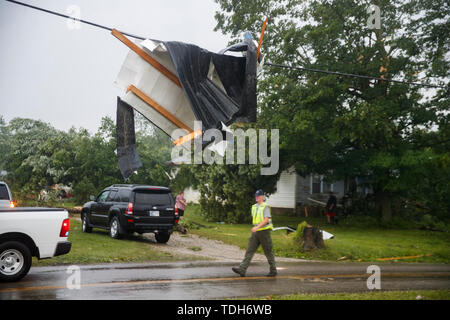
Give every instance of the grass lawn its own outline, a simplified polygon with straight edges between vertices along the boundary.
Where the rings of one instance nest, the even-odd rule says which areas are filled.
[[[94,229],[92,233],[83,233],[81,230],[81,222],[72,218],[70,221],[70,230],[69,239],[72,243],[72,248],[69,254],[60,256],[50,259],[37,260],[33,257],[33,266],[42,266],[68,264],[108,263],[117,262],[145,262],[154,261],[161,262],[187,260],[194,260],[196,257],[188,256],[174,255],[160,251],[153,247],[165,244],[150,244],[146,242],[141,238],[137,236],[129,238],[118,240],[110,238],[106,230]]]
[[[71,209],[77,206],[81,206],[83,204],[76,203],[74,198],[67,198],[69,199],[65,199],[58,201],[41,201],[30,199],[15,199],[16,203],[17,201],[17,206],[22,207],[43,207],[60,208]]]
[[[274,227],[287,226],[296,226],[301,222],[305,220],[310,224],[334,234],[336,238],[325,241],[326,249],[302,253],[292,239],[293,233],[289,235],[283,230],[273,232],[274,250],[277,256],[319,260],[326,260],[335,261],[341,257],[351,255],[352,259],[347,260],[367,262],[373,262],[380,258],[425,255],[421,258],[393,260],[402,262],[450,263],[450,234],[445,232],[438,232],[413,229],[385,229],[377,227],[372,228],[352,226],[341,224],[336,226],[326,224],[325,219],[297,217],[273,216]],[[191,228],[189,232],[212,239],[220,240],[226,243],[236,245],[242,248],[246,248],[250,232],[251,226],[246,224],[220,224],[208,222],[201,216],[199,205],[190,205],[185,212],[185,219],[187,223],[194,221],[210,227],[197,229]],[[262,248],[258,251],[262,253]]]
[[[325,294],[298,294],[277,296],[273,295],[256,299],[269,300],[450,300],[450,290],[414,290],[410,291],[378,291],[358,293],[347,293]]]

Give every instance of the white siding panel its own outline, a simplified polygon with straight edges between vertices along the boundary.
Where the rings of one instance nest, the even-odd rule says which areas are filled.
[[[199,203],[200,196],[200,192],[196,190],[195,190],[190,187],[184,190],[184,198],[185,198],[187,203]]]
[[[294,170],[289,170],[281,173],[280,178],[277,183],[277,191],[273,194],[267,197],[266,201],[270,206],[278,208],[290,208],[294,209],[296,205],[296,195],[297,175]]]
[[[334,182],[334,186],[333,191],[334,192],[336,197],[338,198],[342,198],[344,196],[345,192],[345,185],[344,180],[340,180],[336,182]]]

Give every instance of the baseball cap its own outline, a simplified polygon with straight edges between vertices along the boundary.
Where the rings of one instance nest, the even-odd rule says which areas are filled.
[[[264,196],[264,191],[261,189],[260,189],[256,191],[255,196],[255,197],[258,196]]]

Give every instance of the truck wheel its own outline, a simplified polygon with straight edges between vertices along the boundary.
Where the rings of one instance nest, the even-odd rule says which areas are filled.
[[[170,234],[165,232],[161,233],[157,233],[155,234],[155,238],[158,243],[166,243],[168,242],[170,238]]]
[[[92,231],[92,227],[90,227],[88,218],[86,214],[85,213],[82,217],[82,232],[89,233],[93,232]]]
[[[32,258],[30,250],[27,246],[17,241],[10,241],[0,245],[0,282],[8,282],[17,281],[23,278],[28,272],[31,266],[32,262]]]
[[[120,223],[120,222],[117,216],[113,216],[110,222],[110,231],[109,233],[111,237],[112,238],[116,239],[120,239],[122,237],[123,233]]]

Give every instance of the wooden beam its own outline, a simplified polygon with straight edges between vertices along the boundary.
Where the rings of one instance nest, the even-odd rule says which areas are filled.
[[[140,90],[133,85],[130,85],[127,90],[127,92],[131,91],[132,92],[143,101],[175,125],[180,128],[186,129],[187,130],[191,133],[194,131],[186,125],[176,117],[173,115],[167,110]]]
[[[202,135],[202,131],[199,129],[195,131],[190,133],[189,134],[178,139],[173,142],[174,144],[178,146],[183,144],[196,138]]]
[[[268,17],[266,17],[265,21],[264,21],[260,37],[257,49],[256,57],[258,61],[258,58],[259,56],[262,43],[265,30],[268,19]]]
[[[126,37],[122,33],[115,29],[113,29],[111,33],[114,36],[127,46],[156,69],[166,76],[168,78],[178,86],[181,88],[182,86],[177,76],[152,57],[137,45]]]

